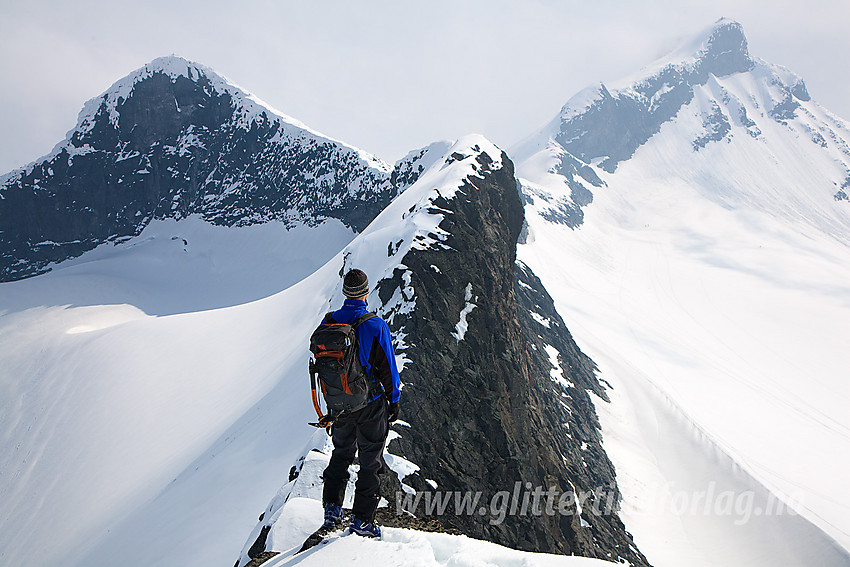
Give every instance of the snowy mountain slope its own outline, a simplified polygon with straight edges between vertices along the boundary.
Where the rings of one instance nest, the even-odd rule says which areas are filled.
[[[739,24],[723,19],[666,59],[615,86],[594,88],[574,97],[548,127],[512,149],[526,202],[528,237],[517,256],[537,272],[585,352],[598,362],[604,378],[613,384],[613,405],[598,404],[611,456],[624,483],[626,523],[651,563],[676,565],[686,556],[692,565],[774,564],[781,549],[778,537],[795,550],[779,555],[784,564],[811,564],[812,555],[823,552],[822,564],[848,564],[850,503],[843,489],[850,452],[846,337],[850,336],[850,208],[845,197],[850,160],[849,126],[810,99],[799,76],[750,56]],[[653,496],[668,491],[705,492],[712,478],[742,495],[753,487],[792,506],[823,533],[794,527],[786,516],[763,518],[745,530],[731,517],[694,518],[658,503]],[[669,452],[669,444],[693,447],[693,430],[700,441],[692,451]],[[739,553],[721,556],[711,551],[732,542]],[[677,418],[652,417],[662,407]],[[624,422],[642,430],[637,435]]]
[[[151,221],[138,237],[119,243],[105,243],[77,258],[64,261],[43,276],[3,284],[0,311],[17,311],[47,305],[91,306],[109,304],[129,304],[149,315],[170,315],[238,305],[273,295],[302,280],[334,256],[355,237],[355,233],[338,221],[330,220],[314,227],[305,225],[287,226],[277,221],[241,227],[228,227],[213,225],[194,215],[181,220],[169,219]]]
[[[366,226],[377,213],[428,165],[427,148],[411,154],[392,167],[359,150],[322,135],[271,108],[206,67],[175,56],[157,59],[112,85],[106,92],[85,104],[76,125],[49,155],[0,178],[0,280],[9,281],[44,272],[54,263],[77,256],[105,242],[116,242],[139,234],[151,221],[196,215],[215,225],[240,226],[276,221],[288,227],[336,219],[356,231]]]
[[[694,186],[704,188],[706,196],[730,208],[744,203],[800,220],[809,219],[820,229],[846,240],[847,207],[834,201],[846,201],[850,178],[850,126],[811,99],[801,78],[786,69],[751,56],[740,23],[722,19],[668,56],[645,68],[640,74],[609,85],[592,86],[570,99],[549,125],[509,150],[526,184],[525,193],[550,204],[541,210],[548,219],[574,226],[581,224],[582,210],[604,186],[600,169],[611,173],[664,129],[671,144],[658,147],[664,171],[671,169],[688,176]],[[729,150],[719,155],[717,147],[726,145]]]
[[[210,533],[184,517],[199,500],[219,508],[205,517],[211,523],[238,512],[244,498],[250,496],[249,480],[209,479],[198,463],[223,462],[230,476],[243,465],[216,455],[235,442],[233,430],[245,434],[233,448],[244,452],[257,451],[246,460],[253,463],[287,454],[287,430],[298,435],[292,416],[308,416],[284,379],[298,349],[281,347],[289,341],[280,332],[290,321],[310,321],[324,309],[313,295],[322,289],[308,283],[265,300],[231,308],[161,317],[148,316],[130,305],[65,308],[60,305],[7,313],[2,317],[3,452],[2,457],[4,511],[0,551],[6,564],[45,564],[59,559],[72,564],[109,533],[119,536],[120,520],[142,508],[170,485],[180,501],[122,544],[128,551],[136,545],[148,548],[152,564],[166,556],[166,545],[174,546],[190,532]],[[274,487],[283,465],[250,475],[250,485]],[[256,406],[271,395],[275,404],[258,421]],[[280,447],[263,458],[263,448],[252,444],[255,439]],[[31,548],[48,539],[50,545],[35,558],[29,556]],[[91,265],[111,278],[109,261]],[[217,530],[233,530],[232,521],[223,521]],[[168,523],[179,518],[184,522],[181,528]],[[194,472],[194,482],[180,482]],[[97,280],[97,272],[85,274]]]
[[[519,232],[522,212],[504,153],[477,135],[453,144],[432,145],[431,166],[360,234],[323,265],[293,285],[283,267],[291,260],[299,263],[293,279],[318,267],[303,258],[300,240],[279,226],[213,227],[196,218],[151,223],[141,235],[116,246],[109,243],[38,277],[0,284],[0,477],[4,514],[0,520],[0,561],[12,564],[49,564],[112,565],[116,560],[133,565],[207,565],[235,555],[256,522],[256,514],[285,481],[287,473],[314,430],[305,424],[313,418],[306,380],[307,338],[323,312],[340,302],[340,275],[348,265],[366,269],[376,286],[369,300],[395,328],[403,375],[433,380],[429,363],[417,369],[420,335],[412,316],[422,301],[458,304],[433,320],[432,334],[450,339],[443,358],[486,336],[502,336],[475,326],[476,317],[493,309],[482,302],[468,317],[468,330],[462,341],[453,336],[468,291],[462,286],[429,284],[422,271],[400,261],[432,252],[448,275],[473,267],[449,263],[460,243],[442,224],[455,197],[468,209],[476,201],[467,195],[479,177],[505,179],[498,189],[518,201],[511,224]],[[585,553],[639,556],[616,516],[587,522],[575,515],[572,544]],[[591,450],[583,459],[583,474],[611,475],[611,466],[599,445],[596,416],[576,404],[570,417],[562,406],[550,412],[554,419],[580,425]],[[266,273],[281,280],[251,288],[260,297],[246,303],[235,267],[253,268],[267,261],[270,234],[288,247]],[[582,385],[587,378],[567,368],[575,356],[552,339],[551,353],[527,354],[550,381],[551,358],[561,361],[563,378]],[[484,272],[469,280],[484,290],[491,280],[514,285],[513,242],[503,250],[491,250],[482,260],[507,258],[507,273],[494,278]],[[324,241],[325,252],[348,238],[348,231],[326,222],[308,234]],[[477,211],[484,231],[495,231],[483,211]],[[524,431],[505,429],[503,435],[524,439]],[[490,303],[501,308],[517,304],[498,298]],[[481,356],[492,362],[496,351],[482,350]],[[451,435],[461,427],[450,424],[441,434]]]

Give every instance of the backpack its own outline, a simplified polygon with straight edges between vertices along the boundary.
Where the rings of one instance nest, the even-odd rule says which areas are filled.
[[[313,356],[310,362],[311,383],[314,406],[319,416],[319,423],[328,422],[340,413],[356,411],[368,405],[371,386],[371,381],[360,362],[356,332],[357,327],[365,321],[377,316],[375,313],[365,313],[350,324],[337,323],[333,320],[332,313],[328,313],[320,326],[315,329],[310,339],[310,350]],[[320,409],[316,393],[316,380],[317,376],[329,415],[323,416]]]

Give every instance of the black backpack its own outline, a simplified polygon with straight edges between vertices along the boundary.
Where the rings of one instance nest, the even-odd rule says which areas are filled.
[[[368,405],[371,388],[371,380],[367,375],[360,361],[356,333],[356,328],[366,320],[376,317],[376,313],[365,313],[350,324],[337,323],[333,320],[332,313],[328,313],[320,326],[315,329],[310,340],[310,350],[313,356],[310,362],[311,385],[313,392],[313,403],[319,417],[319,424],[323,425],[339,413],[356,411]],[[318,378],[328,411],[328,416],[322,416],[316,393],[316,376]]]

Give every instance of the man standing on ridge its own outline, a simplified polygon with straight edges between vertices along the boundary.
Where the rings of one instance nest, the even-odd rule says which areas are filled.
[[[343,520],[342,505],[349,476],[348,469],[355,457],[355,449],[359,454],[359,468],[349,532],[370,537],[381,537],[381,530],[374,520],[379,498],[379,475],[383,463],[382,454],[388,431],[388,424],[398,419],[399,413],[400,383],[390,332],[387,324],[382,318],[375,316],[361,321],[355,328],[360,363],[371,383],[367,406],[352,412],[345,412],[334,420],[332,438],[334,448],[329,464],[323,474],[324,485],[323,490],[324,527],[333,527]],[[367,275],[359,269],[350,269],[343,279],[343,294],[346,298],[342,308],[329,315],[333,323],[353,324],[367,314],[366,298],[370,289]]]

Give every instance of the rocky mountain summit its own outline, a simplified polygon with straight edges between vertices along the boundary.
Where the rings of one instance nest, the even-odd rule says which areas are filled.
[[[769,155],[767,159],[787,161],[794,155],[786,156],[778,145],[797,146],[823,160],[824,192],[833,200],[846,200],[850,181],[850,143],[846,124],[813,101],[802,78],[785,68],[752,56],[741,24],[724,18],[682,43],[677,49],[631,76],[612,83],[592,85],[570,98],[550,124],[509,150],[523,183],[523,192],[528,202],[539,201],[539,214],[550,221],[577,227],[585,220],[583,210],[593,199],[594,193],[605,188],[621,166],[629,162],[652,139],[667,132],[673,146],[683,142],[688,153],[704,153],[708,147],[723,142],[740,146],[742,137],[760,142],[761,148],[754,151]],[[687,168],[702,161],[667,149],[665,153],[678,159],[678,167]],[[705,164],[720,177],[739,174],[724,170],[725,164],[718,160]]]
[[[0,281],[10,281],[44,272],[51,264],[74,257],[101,244],[138,235],[152,219],[183,218],[193,214],[217,225],[238,226],[276,220],[291,226],[298,224],[314,225],[332,217],[359,231],[395,196],[421,173],[424,150],[412,153],[393,167],[353,147],[321,135],[271,108],[202,65],[174,56],[157,59],[117,82],[104,93],[85,104],[76,126],[49,156],[0,178]]]

